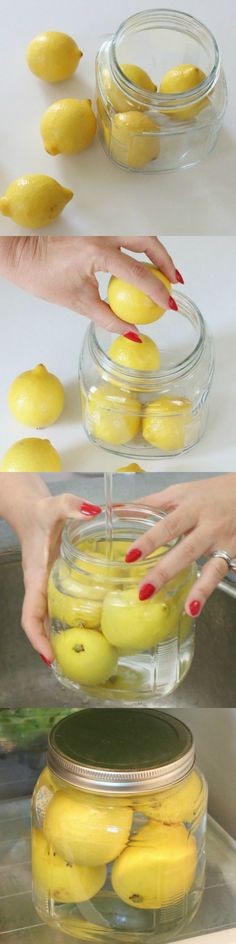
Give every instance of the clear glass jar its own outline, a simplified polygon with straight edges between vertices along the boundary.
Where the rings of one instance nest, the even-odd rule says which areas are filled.
[[[193,918],[200,904],[204,886],[207,791],[205,780],[194,764],[194,746],[191,732],[182,722],[163,712],[139,709],[91,709],[78,712],[63,719],[53,728],[49,737],[47,766],[41,774],[34,790],[32,824],[32,859],[33,899],[36,909],[43,921],[90,944],[104,944],[108,940],[132,944],[171,942]]]
[[[111,359],[109,352],[113,336],[91,322],[86,333],[80,357],[79,374],[83,423],[86,434],[93,443],[111,452],[132,458],[155,459],[176,455],[192,448],[200,439],[205,431],[208,415],[209,395],[213,378],[214,364],[213,342],[206,323],[196,305],[181,292],[174,292],[179,309],[178,313],[166,312],[163,318],[152,324],[141,326],[148,329],[148,336],[157,343],[160,355],[160,369],[140,371],[120,366]],[[126,342],[134,346],[132,341]]]
[[[227,104],[227,87],[220,61],[220,54],[215,38],[204,24],[188,14],[174,10],[156,9],[137,13],[126,20],[112,37],[105,40],[97,56],[96,66],[97,86],[97,114],[100,139],[105,151],[114,162],[127,169],[135,171],[156,172],[169,171],[190,166],[202,161],[214,148],[219,134]],[[179,91],[165,77],[168,71],[183,64],[191,64],[198,71],[198,84],[188,91]],[[125,63],[143,69],[151,79],[151,83],[144,80],[145,88],[134,83],[140,79],[136,71],[128,74],[121,70]],[[160,84],[165,75],[164,92],[160,91]]]
[[[194,652],[195,623],[184,611],[184,604],[191,586],[196,578],[196,565],[189,566],[168,583],[158,594],[146,601],[139,601],[138,589],[141,581],[154,565],[164,557],[171,545],[160,548],[151,556],[131,565],[124,562],[125,554],[130,544],[165,515],[151,509],[134,505],[113,508],[111,541],[107,541],[107,526],[105,510],[93,520],[79,521],[69,520],[63,532],[60,558],[53,565],[48,584],[48,608],[50,624],[50,639],[55,657],[52,667],[62,684],[80,691],[81,696],[100,698],[109,702],[138,703],[148,700],[153,704],[161,697],[175,689],[189,670]]]

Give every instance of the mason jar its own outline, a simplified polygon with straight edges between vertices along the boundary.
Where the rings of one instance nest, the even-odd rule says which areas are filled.
[[[217,43],[209,29],[201,22],[190,15],[176,10],[155,9],[136,13],[123,22],[114,35],[105,39],[98,53],[96,63],[97,99],[97,117],[100,140],[108,156],[121,167],[134,171],[157,172],[169,171],[191,166],[203,160],[213,149],[217,141],[227,104],[227,88]],[[193,68],[184,82],[179,75],[184,64]],[[169,70],[175,70],[173,83],[173,73]]]
[[[90,441],[110,452],[136,459],[158,459],[180,454],[192,448],[201,438],[205,431],[208,417],[209,397],[213,378],[214,364],[213,341],[205,320],[195,304],[183,293],[175,292],[174,296],[178,306],[178,313],[166,312],[157,322],[139,327],[148,329],[148,338],[156,342],[160,358],[160,367],[154,370],[139,370],[125,367],[113,361],[110,354],[112,335],[92,322],[86,332],[80,357],[79,376],[82,414],[84,429]],[[126,344],[136,349],[134,341],[126,340]]]
[[[52,567],[48,585],[48,604],[50,640],[54,654],[53,669],[60,683],[79,692],[81,696],[100,698],[109,702],[120,701],[124,704],[131,702],[138,703],[148,700],[152,703],[176,688],[189,670],[194,652],[195,622],[184,612],[184,604],[190,589],[196,578],[197,569],[195,564],[186,567],[157,594],[145,601],[139,600],[139,585],[155,563],[163,561],[166,553],[176,542],[157,549],[151,556],[132,564],[125,563],[125,555],[131,543],[164,517],[164,513],[136,505],[125,505],[113,508],[111,538],[109,539],[105,509],[92,520],[68,520],[63,531],[60,556]]]
[[[47,764],[35,786],[32,808],[32,859],[33,901],[42,921],[89,944],[104,944],[109,941],[137,944],[171,942],[188,924],[197,912],[204,888],[207,787],[201,772],[196,768],[193,736],[185,724],[165,712],[143,709],[88,709],[69,715],[55,725],[49,736]]]

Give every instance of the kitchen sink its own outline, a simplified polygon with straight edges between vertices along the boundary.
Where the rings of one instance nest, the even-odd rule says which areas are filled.
[[[49,668],[45,666],[39,656],[32,648],[21,628],[21,611],[24,592],[19,548],[16,543],[0,549],[1,645],[0,674],[0,708],[59,706],[71,707],[80,705],[79,695],[71,690],[63,689]],[[196,653],[190,670],[186,678],[175,692],[159,701],[160,706],[172,707],[176,706],[225,707],[236,707],[236,597],[217,589],[212,596],[197,622]],[[101,700],[96,703],[101,706]]]

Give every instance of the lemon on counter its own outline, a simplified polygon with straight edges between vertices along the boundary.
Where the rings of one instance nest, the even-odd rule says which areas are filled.
[[[179,94],[196,88],[196,86],[203,82],[206,76],[202,70],[191,64],[181,64],[169,70],[164,76],[161,81],[160,88],[160,93],[170,95]],[[175,108],[174,110],[166,109],[166,114],[180,121],[188,121],[195,117],[207,104],[207,95],[201,101],[182,108]]]
[[[121,112],[131,110],[131,109],[140,110],[145,106],[130,102],[128,96],[118,88],[112,79],[111,74],[108,68],[104,66],[101,73],[102,81],[106,96],[116,112]],[[121,64],[120,68],[125,77],[134,85],[138,88],[152,92],[157,92],[157,87],[152,81],[147,72],[138,66],[131,64]]]
[[[140,404],[137,398],[108,383],[100,387],[90,391],[86,404],[87,422],[88,431],[91,436],[104,442],[116,445],[120,445],[130,441],[135,437],[138,432],[140,423]]]
[[[133,324],[145,324],[153,322],[157,320],[163,315],[165,310],[158,304],[153,301],[149,296],[134,285],[127,282],[115,276],[111,276],[108,287],[108,302],[113,312],[122,320],[128,321]],[[153,265],[148,263],[142,264],[158,279],[166,286],[168,292],[170,293],[171,289],[170,283],[166,276]],[[139,356],[139,353],[134,352],[134,357]],[[133,341],[133,346],[139,347]],[[140,349],[143,346],[139,345]]]
[[[8,187],[4,196],[0,198],[0,213],[10,218],[16,223],[24,228],[36,229],[49,225],[58,217],[66,205],[73,198],[73,192],[67,188],[64,187],[54,179],[46,175],[36,174],[23,176],[13,181]]]
[[[197,772],[193,771],[183,782],[171,788],[162,790],[155,794],[137,797],[135,800],[135,809],[152,820],[161,822],[167,824],[187,823],[192,824],[196,817],[202,815],[205,805],[206,800],[205,789]]]
[[[115,114],[112,119],[111,126],[111,136],[110,153],[112,158],[117,162],[131,169],[139,169],[145,166],[149,162],[158,158],[160,150],[160,144],[158,135],[159,127],[149,116],[139,111],[129,111]]]
[[[71,77],[78,65],[83,54],[73,39],[63,32],[49,31],[37,35],[32,39],[27,48],[26,56],[28,65],[33,74],[42,79],[49,82],[60,82]]]
[[[106,867],[102,865],[93,867],[83,866],[76,864],[69,864],[53,850],[52,845],[49,846],[43,832],[34,828],[32,830],[32,875],[36,888],[47,894],[47,896],[54,899],[58,902],[71,903],[77,902],[78,903],[86,901],[93,897],[102,887],[106,879]]]
[[[152,402],[146,406],[142,422],[142,431],[144,439],[152,445],[160,449],[168,451],[183,449],[187,444],[187,431],[192,412],[192,405],[190,400],[186,398],[173,399],[163,395],[157,400]]]
[[[102,632],[109,643],[119,649],[121,654],[134,654],[153,647],[164,641],[177,630],[179,613],[177,604],[174,599],[167,599],[164,591],[160,592],[146,601],[140,601],[138,587],[134,587],[126,590],[112,590],[107,593],[104,599],[102,611],[101,626]]]
[[[112,886],[118,897],[133,907],[143,909],[160,909],[180,900],[190,891],[195,875],[197,863],[197,848],[194,836],[182,825],[170,825],[152,822],[141,829],[136,835],[132,836],[132,841],[116,860],[112,868]]]
[[[24,472],[56,472],[61,471],[61,461],[59,455],[48,439],[33,438],[25,438],[14,443],[6,452],[2,462],[1,471]]]
[[[145,471],[138,465],[140,464],[133,462],[135,463],[131,463],[125,467],[121,467],[116,470],[117,473],[142,473]]]
[[[11,412],[18,422],[26,426],[38,428],[43,428],[52,424],[58,419],[62,412],[64,405],[64,391],[63,386],[57,377],[53,374],[49,372],[43,364],[38,364],[34,369],[26,371],[15,378],[10,387],[8,395],[8,404]]]
[[[115,673],[117,662],[117,653],[115,648],[109,644],[102,634],[98,630],[73,627],[64,631],[53,633],[50,638],[56,659],[65,677],[80,685],[91,686],[98,685],[104,683]]]
[[[112,860],[122,852],[128,840],[132,823],[133,813],[127,798],[127,805],[119,804],[112,798],[108,799],[97,795],[88,794],[77,791],[77,796],[65,791],[58,791],[50,803],[46,813],[44,827],[46,837],[57,853],[70,863],[76,863],[86,866],[97,866],[104,865]]]
[[[90,146],[94,138],[96,131],[96,119],[92,107],[92,103],[90,99],[79,100],[79,99],[68,98],[59,100],[52,104],[43,115],[40,127],[45,149],[49,154],[54,156],[60,153],[68,155],[78,153]]]
[[[159,369],[160,365],[160,354],[156,344],[153,340],[143,334],[138,335],[142,339],[142,344],[135,343],[124,336],[117,337],[112,343],[108,351],[108,355],[112,361],[126,368],[141,371],[154,371]]]

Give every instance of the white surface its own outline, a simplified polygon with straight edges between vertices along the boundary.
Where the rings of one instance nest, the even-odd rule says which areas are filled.
[[[229,929],[218,932],[209,933],[205,935],[201,935],[197,937],[185,939],[182,944],[235,944],[235,933],[236,929]],[[181,944],[181,940],[177,943]]]
[[[75,197],[65,210],[59,221],[43,232],[59,234],[139,234],[156,232],[157,226],[160,234],[236,234],[236,179],[235,174],[236,152],[235,39],[236,13],[234,0],[225,0],[224,4],[210,0],[182,0],[172,6],[202,19],[214,34],[219,44],[229,91],[229,104],[220,138],[215,151],[203,165],[182,172],[151,176],[132,174],[115,167],[106,157],[98,141],[92,148],[73,158],[51,157],[44,152],[39,132],[39,124],[42,113],[54,100],[65,96],[94,97],[94,63],[96,54],[105,36],[114,32],[124,18],[138,11],[156,5],[149,0],[120,0],[118,5],[104,0],[43,0],[1,0],[1,73],[3,77],[1,92],[1,134],[0,189],[2,194],[10,181],[25,173],[46,173],[75,190]],[[74,78],[67,83],[51,86],[36,79],[29,70],[25,61],[25,50],[32,37],[39,32],[52,29],[65,31],[74,36],[85,55]],[[0,234],[19,234],[19,228],[8,219],[0,216]],[[161,7],[172,7],[171,0],[162,0]]]
[[[14,441],[27,436],[38,435],[50,439],[61,455],[64,470],[94,471],[113,470],[128,464],[128,459],[113,455],[90,444],[81,426],[77,375],[79,355],[82,339],[88,324],[87,320],[71,312],[36,299],[3,280],[0,284],[1,313],[0,428],[0,462],[6,450]],[[236,399],[235,342],[235,274],[236,238],[167,237],[164,241],[176,264],[185,277],[185,291],[196,303],[207,321],[215,339],[216,363],[208,427],[202,441],[186,454],[166,460],[141,462],[147,471],[183,470],[198,471],[227,471],[236,469],[236,441],[234,415]],[[45,363],[46,367],[57,374],[66,387],[66,407],[61,419],[51,429],[38,433],[20,425],[10,416],[7,405],[7,390],[14,377],[24,370],[32,368],[39,362]],[[102,295],[106,290],[106,276],[100,278]]]

